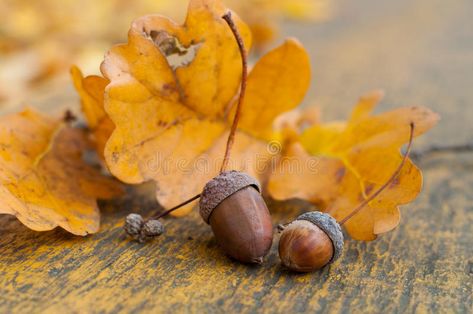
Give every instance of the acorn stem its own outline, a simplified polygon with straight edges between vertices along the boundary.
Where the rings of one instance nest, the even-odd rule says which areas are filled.
[[[153,216],[147,219],[147,221],[152,220],[156,220],[163,217],[180,208],[199,198],[200,198],[201,194],[200,193],[183,202],[163,212],[156,214]]]
[[[401,162],[398,167],[389,179],[377,190],[361,203],[354,209],[344,218],[338,222],[340,226],[345,223],[355,215],[361,210],[370,202],[375,198],[395,180],[401,171],[410,153],[411,148],[413,140],[415,124],[411,122],[410,125],[410,135],[408,144],[406,152]]]
[[[224,172],[227,168],[234,139],[239,120],[240,119],[241,109],[243,102],[245,94],[247,82],[247,52],[242,38],[232,18],[230,10],[228,11],[221,17],[226,21],[230,28],[237,42],[241,57],[242,65],[242,74],[240,92],[235,114],[229,135],[227,141],[225,153],[223,161],[221,166],[220,173]]]

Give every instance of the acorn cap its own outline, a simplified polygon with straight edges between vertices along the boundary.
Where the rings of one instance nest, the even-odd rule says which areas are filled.
[[[344,239],[342,231],[340,226],[334,218],[328,214],[316,211],[307,212],[297,217],[296,220],[304,220],[308,221],[312,223],[324,231],[331,240],[334,248],[334,252],[329,264],[334,262],[341,256],[343,249],[344,243]]]
[[[234,193],[248,186],[253,186],[260,194],[261,192],[260,185],[256,179],[245,173],[234,170],[223,172],[209,181],[205,186],[201,195],[199,203],[199,211],[202,218],[209,225],[209,219],[212,212],[221,202]]]

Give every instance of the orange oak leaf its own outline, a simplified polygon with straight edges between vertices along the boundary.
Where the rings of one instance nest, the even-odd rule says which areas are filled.
[[[414,136],[420,135],[434,126],[439,119],[438,115],[423,107],[402,107],[389,112],[373,115],[372,110],[382,97],[382,92],[373,92],[361,98],[348,121],[344,124],[340,123],[316,124],[304,130],[286,130],[286,146],[278,164],[269,181],[268,188],[270,195],[277,199],[286,199],[296,197],[308,200],[319,206],[322,211],[328,212],[338,220],[345,218],[355,207],[386,182],[403,159],[399,149],[409,140],[410,122],[415,124]],[[367,206],[344,225],[351,236],[359,240],[374,240],[377,235],[390,231],[398,225],[400,217],[398,206],[413,201],[422,188],[422,175],[419,169],[408,159],[396,180]]]
[[[60,119],[50,118],[32,110],[28,109],[22,112],[1,117],[0,122],[0,198],[2,202],[0,213],[15,215],[22,223],[31,229],[39,231],[50,230],[59,226],[76,235],[84,235],[98,231],[100,216],[96,198],[108,199],[120,194],[122,190],[120,185],[111,179],[102,176],[98,170],[86,164],[82,159],[82,154],[84,150],[90,147],[86,137],[86,133],[82,130],[69,127]]]
[[[139,183],[153,179],[157,184],[157,199],[165,207],[171,207],[199,193],[207,181],[218,173],[223,156],[230,123],[233,118],[232,106],[237,96],[241,79],[241,60],[239,50],[232,33],[222,18],[227,9],[218,0],[192,0],[189,5],[187,18],[183,26],[156,14],[134,20],[128,35],[128,43],[113,47],[106,55],[101,67],[102,73],[110,82],[105,91],[105,109],[116,127],[105,147],[105,159],[112,174],[127,183]],[[290,39],[261,58],[249,75],[246,96],[230,164],[232,169],[243,170],[259,178],[263,178],[265,161],[269,160],[271,154],[266,147],[271,135],[273,119],[282,112],[292,109],[300,103],[309,85],[310,75],[309,57],[303,47],[295,39]],[[233,16],[247,50],[251,45],[251,37],[249,29],[237,16]],[[192,208],[191,204],[176,211],[177,215],[185,214]]]
[[[71,76],[75,87],[81,99],[81,109],[85,116],[89,128],[92,135],[92,141],[94,142],[96,150],[101,158],[103,159],[103,154],[106,142],[107,142],[114,129],[113,123],[104,110],[104,91],[109,82],[108,80],[102,77],[93,75],[84,78],[81,71],[75,65],[71,69]]]

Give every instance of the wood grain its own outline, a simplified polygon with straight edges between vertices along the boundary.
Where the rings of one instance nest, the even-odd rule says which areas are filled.
[[[245,266],[228,259],[218,248],[209,227],[194,213],[182,219],[165,219],[166,235],[150,243],[142,244],[129,241],[122,230],[123,216],[132,211],[146,212],[156,204],[147,197],[149,186],[133,188],[127,198],[109,203],[102,203],[102,225],[100,233],[84,238],[72,236],[61,230],[41,233],[30,231],[9,215],[0,216],[0,313],[68,312],[114,313],[118,312],[265,313],[323,312],[344,313],[417,312],[424,313],[473,312],[473,155],[467,154],[437,155],[421,162],[425,179],[425,189],[416,202],[402,209],[402,221],[397,229],[369,243],[347,240],[345,253],[336,263],[321,271],[304,275],[290,273],[280,266],[277,254],[277,236],[266,262],[261,266]],[[426,105],[441,113],[444,119],[436,130],[413,144],[419,149],[431,143],[460,143],[473,140],[473,91],[473,26],[471,20],[473,1],[417,0],[413,1],[345,0],[334,2],[336,10],[333,19],[327,23],[314,26],[287,24],[283,32],[300,38],[313,57],[313,86],[306,102],[321,104],[328,118],[343,118],[358,96],[367,91],[380,87],[385,88],[388,98],[379,109],[386,110],[392,106],[418,104]],[[282,203],[269,202],[274,224],[287,221],[310,207],[307,203],[296,200]]]

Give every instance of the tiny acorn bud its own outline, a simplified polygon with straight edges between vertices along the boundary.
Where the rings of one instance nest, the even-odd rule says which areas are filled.
[[[292,270],[300,272],[308,272],[323,268],[326,265],[332,263],[340,257],[343,249],[343,234],[340,226],[334,218],[327,214],[315,211],[302,214],[294,221],[285,227],[281,235],[279,243],[279,255],[283,265]]]
[[[245,173],[234,171],[227,171],[222,173],[208,182],[204,188],[199,204],[201,216],[206,223],[210,224],[216,239],[221,248],[230,256],[242,262],[251,263],[262,263],[264,257],[269,251],[272,244],[273,230],[271,219],[268,209],[260,193],[260,187],[257,181]]]
[[[139,242],[143,243],[155,237],[160,235],[164,232],[164,228],[162,224],[158,220],[154,219],[144,221],[141,215],[133,213],[126,216],[124,228],[127,234]]]
[[[164,228],[162,224],[157,220],[152,219],[145,222],[142,227],[139,237],[136,239],[141,243],[143,243],[155,237],[160,235],[164,232]]]
[[[125,222],[124,228],[127,234],[136,239],[138,238],[141,232],[142,227],[144,223],[142,216],[138,214],[133,213],[128,215],[127,216]]]
[[[163,226],[159,220],[153,220],[155,219],[145,222],[144,224],[141,231],[143,235],[147,236],[148,237],[152,237],[161,235],[164,231],[164,227]]]
[[[145,221],[142,226],[139,234],[134,238],[139,241],[137,242],[143,243],[155,237],[160,235],[164,232],[164,228],[162,224],[158,220],[154,219],[150,219],[152,220]]]

